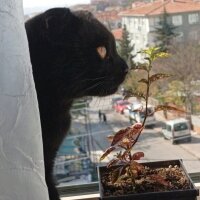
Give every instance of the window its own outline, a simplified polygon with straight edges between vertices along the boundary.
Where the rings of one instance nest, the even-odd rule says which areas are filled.
[[[178,26],[182,25],[182,16],[180,15],[174,15],[176,16],[172,16],[172,22],[174,26]]]
[[[111,97],[124,98],[119,95],[120,89],[114,96],[99,98],[93,97],[92,101],[84,102],[77,102],[71,110],[72,121],[71,125],[71,129],[59,150],[57,156],[54,170],[54,174],[59,191],[62,196],[69,196],[62,200],[71,200],[76,198],[70,197],[81,195],[77,199],[86,199],[83,194],[90,193],[98,193],[98,177],[96,171],[96,165],[99,164],[99,158],[104,150],[108,147],[108,142],[106,136],[114,133],[119,130],[131,125],[129,115],[116,113],[111,102]],[[164,139],[161,133],[162,127],[165,122],[163,111],[156,112],[157,121],[156,128],[149,127],[145,127],[145,130],[141,136],[143,138],[137,147],[142,150],[145,154],[144,160],[151,160],[149,161],[168,159],[183,159],[189,172],[194,172],[192,179],[200,184],[200,162],[199,160],[200,154],[198,154],[200,146],[200,118],[198,117],[200,113],[200,104],[199,92],[198,86],[194,86],[197,90],[191,91],[191,95],[195,94],[194,99],[192,95],[191,98],[195,102],[191,104],[192,122],[197,134],[192,134],[192,142],[184,141],[176,145],[171,145],[169,141]],[[173,38],[173,45],[178,49],[173,49],[173,53],[169,52],[172,59],[172,67],[163,61],[165,69],[160,71],[172,74],[176,80],[183,71],[187,72],[189,77],[191,76],[190,71],[194,71],[192,67],[197,62],[196,72],[197,80],[195,79],[192,81],[198,81],[198,66],[199,52],[193,53],[193,48],[178,47],[188,40],[197,40],[193,44],[200,42],[200,33],[196,24],[200,25],[200,11],[195,11],[182,15],[180,11],[173,14],[169,13],[167,20],[168,24],[175,26],[174,32],[178,34]],[[161,15],[135,15],[130,12],[131,14],[121,15],[119,19],[113,17],[113,22],[122,27],[126,26],[130,34],[131,44],[134,48],[132,52],[134,54],[133,59],[135,64],[143,62],[144,57],[136,53],[147,46],[151,47],[156,45],[156,40],[155,35],[156,28],[160,27]],[[158,86],[154,85],[151,91],[154,95],[150,103],[157,105],[164,103],[163,99],[169,101],[169,105],[173,102],[171,99],[174,95],[175,101],[179,101],[179,97],[185,100],[185,95],[183,91],[179,92],[178,98],[176,94],[182,85],[180,79],[175,85],[174,84],[168,94],[168,87],[171,86],[170,79],[165,79],[166,83],[160,81]],[[100,110],[107,115],[107,124],[99,119],[98,110]],[[127,86],[134,84],[134,76],[127,80]],[[171,132],[174,129],[169,125],[165,125],[165,131]],[[174,116],[173,111],[167,112],[168,121]],[[180,124],[174,130],[184,130],[185,126]],[[103,76],[98,79],[93,82],[101,84]],[[170,72],[173,66],[180,74],[175,74],[174,71]],[[183,29],[182,24],[185,24],[192,27]],[[92,13],[98,15],[99,12],[93,9]],[[92,199],[98,200],[98,194],[96,198],[87,198],[87,200]],[[90,74],[84,83],[93,80],[89,80]],[[141,112],[141,117],[144,118],[144,112]],[[28,2],[31,0],[24,0],[23,2]],[[152,111],[148,110],[149,116]],[[179,68],[180,64],[184,68]],[[137,111],[133,113],[137,116]],[[103,21],[107,23],[104,17]],[[113,9],[109,7],[105,9]],[[132,101],[132,97],[128,100]],[[126,8],[129,12],[129,7]],[[138,88],[143,90],[144,88]],[[111,1],[116,2],[116,0]]]
[[[178,123],[180,124],[175,124],[174,127],[174,131],[181,131],[189,129],[188,128],[186,123]]]
[[[188,20],[189,24],[195,24],[199,21],[199,17],[198,13],[192,13],[194,14],[189,14],[188,16]]]
[[[166,129],[167,131],[171,131],[171,126],[170,125],[166,125]]]
[[[134,21],[135,27],[138,23],[138,19],[136,18],[134,18]]]

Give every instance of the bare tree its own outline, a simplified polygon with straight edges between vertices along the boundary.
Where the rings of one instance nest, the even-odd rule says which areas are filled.
[[[177,80],[182,82],[183,87],[181,88],[183,96],[185,96],[185,104],[187,112],[188,114],[189,112],[188,118],[190,118],[191,108],[192,104],[192,100],[194,93],[194,88],[192,83],[195,81],[199,80],[200,68],[200,46],[194,42],[192,41],[186,41],[188,42],[181,43],[177,43],[171,46],[169,50],[169,51],[171,55],[166,59],[157,63],[157,70],[160,70],[161,67],[166,72],[173,75],[172,80]]]

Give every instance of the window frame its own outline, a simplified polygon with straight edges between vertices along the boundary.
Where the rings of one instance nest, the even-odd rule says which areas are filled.
[[[181,26],[183,23],[183,19],[182,15],[173,15],[172,18],[172,24],[175,26]]]
[[[192,13],[188,14],[188,23],[191,24],[197,24],[199,21],[199,14],[197,13]]]

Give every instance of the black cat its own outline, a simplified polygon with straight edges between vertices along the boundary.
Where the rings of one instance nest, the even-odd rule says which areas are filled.
[[[74,99],[86,96],[104,96],[112,94],[117,90],[119,85],[123,82],[128,70],[126,63],[117,54],[114,37],[102,24],[93,17],[91,13],[85,11],[73,12],[66,8],[53,8],[29,20],[25,24],[29,45],[31,61],[33,69],[33,74],[38,98],[43,138],[44,154],[46,180],[49,192],[50,200],[59,200],[59,196],[53,182],[52,174],[54,161],[56,153],[66,134],[70,125],[70,115],[69,111]]]

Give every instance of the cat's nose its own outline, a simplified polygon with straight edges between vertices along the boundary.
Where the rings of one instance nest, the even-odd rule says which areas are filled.
[[[124,72],[126,75],[129,71],[129,68],[127,64],[124,70]]]
[[[122,70],[124,74],[127,74],[129,72],[129,68],[125,61],[122,59]]]
[[[123,59],[119,56],[117,56],[115,60],[116,61],[116,65],[120,68],[118,68],[120,74],[124,76],[127,76],[125,75],[129,72],[129,68],[127,64],[124,59]]]

